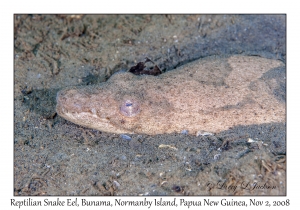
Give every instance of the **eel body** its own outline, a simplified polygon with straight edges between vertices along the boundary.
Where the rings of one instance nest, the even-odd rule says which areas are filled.
[[[128,72],[115,74],[107,81],[98,85],[81,87],[68,87],[58,92],[56,110],[60,116],[76,124],[106,132],[117,133],[139,133],[153,135],[167,133],[179,132],[186,130],[191,134],[195,134],[199,131],[205,131],[215,133],[237,126],[277,122],[285,122],[285,99],[281,99],[276,96],[276,89],[280,88],[280,84],[276,78],[265,76],[271,71],[277,68],[285,68],[284,62],[253,56],[232,56],[225,58],[210,57],[198,60],[158,76],[151,76],[147,75],[137,76]]]

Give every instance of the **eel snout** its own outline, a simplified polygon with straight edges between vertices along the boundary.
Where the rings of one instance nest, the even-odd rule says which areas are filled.
[[[76,90],[68,89],[64,89],[66,90],[62,90],[57,93],[56,102],[57,100],[56,110],[60,116],[70,112],[79,112],[81,107],[81,105],[77,102],[76,104],[74,97],[78,98],[77,97],[78,94]]]

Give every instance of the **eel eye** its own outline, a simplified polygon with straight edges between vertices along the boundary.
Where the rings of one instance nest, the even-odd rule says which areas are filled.
[[[121,114],[127,117],[132,117],[136,115],[140,112],[140,106],[138,102],[134,100],[128,99],[129,100],[125,100],[122,104],[120,108],[120,110]]]
[[[126,102],[125,105],[127,107],[129,107],[133,105],[133,103],[131,102]]]

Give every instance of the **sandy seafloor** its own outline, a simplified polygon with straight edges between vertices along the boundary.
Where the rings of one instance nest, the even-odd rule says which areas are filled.
[[[280,15],[15,15],[14,20],[14,184],[14,195],[168,195],[286,195],[286,123],[274,123],[235,127],[212,136],[197,136],[181,134],[156,135],[152,136],[135,134],[130,136],[131,140],[122,139],[120,135],[107,133],[82,127],[66,121],[55,113],[55,99],[57,91],[65,87],[75,85],[89,85],[104,82],[116,71],[128,69],[147,56],[158,64],[163,71],[168,71],[199,58],[216,55],[225,56],[236,54],[253,55],[286,61],[286,15]],[[285,99],[285,68],[274,76],[281,81],[282,88],[278,94]],[[249,138],[255,142],[250,143]]]

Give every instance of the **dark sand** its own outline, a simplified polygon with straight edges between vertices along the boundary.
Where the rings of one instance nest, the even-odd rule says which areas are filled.
[[[199,58],[215,55],[226,56],[234,54],[253,55],[285,61],[286,57],[285,16],[273,15],[247,15],[243,16],[221,15],[216,16],[210,15],[97,15],[74,16],[68,15],[16,15],[14,35],[15,41],[14,104],[14,189],[15,195],[286,195],[286,123],[275,123],[246,126],[237,126],[212,136],[195,136],[183,134],[153,135],[130,135],[132,140],[127,140],[116,134],[105,133],[76,125],[58,116],[55,111],[55,99],[57,91],[70,85],[88,85],[106,81],[116,71],[127,69],[148,57],[157,63],[163,71],[168,71]],[[274,94],[281,100],[285,101],[286,89],[285,68],[278,68],[265,75],[281,83],[281,88],[274,90]],[[245,189],[240,188],[242,183],[249,184]],[[266,187],[252,189],[255,184]],[[266,186],[275,187],[268,190]]]

